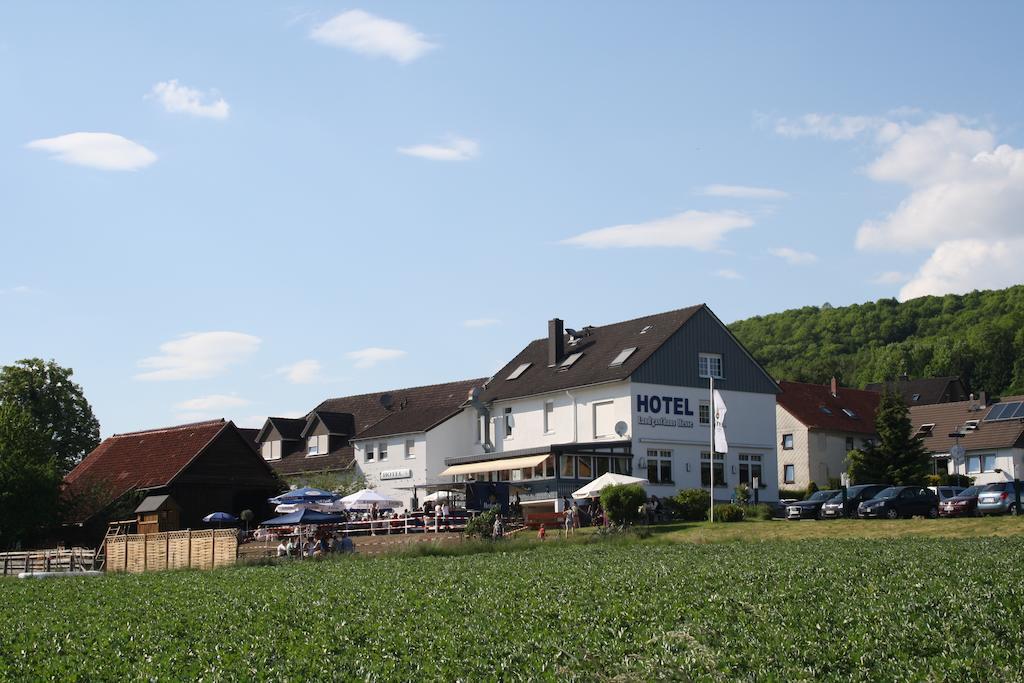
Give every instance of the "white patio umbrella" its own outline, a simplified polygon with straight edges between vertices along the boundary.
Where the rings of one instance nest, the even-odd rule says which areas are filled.
[[[572,495],[574,499],[582,499],[598,497],[603,489],[611,485],[628,484],[640,484],[645,485],[650,482],[646,479],[608,472],[595,479],[576,491]]]
[[[315,502],[293,503],[281,503],[275,507],[275,512],[282,514],[289,514],[304,509],[308,509],[324,513],[335,513],[343,511],[346,508],[339,498],[333,501]]]
[[[437,491],[424,497],[423,500],[425,502],[431,501],[430,502],[441,500],[448,500],[452,497],[452,493],[448,491]]]
[[[341,499],[342,504],[348,509],[365,510],[376,504],[378,509],[391,508],[397,508],[403,506],[401,501],[385,497],[370,489],[363,489]]]

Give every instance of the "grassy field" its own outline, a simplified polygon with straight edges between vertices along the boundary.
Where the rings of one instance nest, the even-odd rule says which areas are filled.
[[[513,551],[449,557],[346,558],[224,570],[45,581],[9,581],[0,586],[0,679],[133,680],[143,679],[204,680],[507,680],[512,679],[591,680],[1021,680],[1024,657],[1024,592],[1021,588],[1024,537],[780,540],[754,543],[729,534],[810,534],[816,523],[763,522],[669,529],[649,542],[585,542],[524,545]],[[704,540],[700,543],[670,543],[667,539]]]

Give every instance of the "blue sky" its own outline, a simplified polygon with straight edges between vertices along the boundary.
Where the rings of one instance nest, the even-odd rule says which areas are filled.
[[[325,397],[489,375],[558,315],[575,328],[706,302],[726,321],[801,306],[1014,285],[1024,251],[1024,105],[1019,76],[1021,9],[1016,3],[455,3],[385,3],[8,3],[0,8],[0,245],[0,363],[38,355],[73,367],[107,434],[222,415],[252,426],[268,414],[301,414]]]

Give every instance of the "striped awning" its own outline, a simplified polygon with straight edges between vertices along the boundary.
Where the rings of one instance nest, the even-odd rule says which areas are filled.
[[[528,456],[502,459],[455,465],[449,467],[440,473],[440,476],[448,476],[474,474],[504,470],[535,467],[546,460],[550,454]]]

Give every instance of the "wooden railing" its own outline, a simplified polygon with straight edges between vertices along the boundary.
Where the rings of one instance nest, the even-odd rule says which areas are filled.
[[[91,569],[96,551],[86,548],[74,547],[69,549],[55,549],[8,552],[0,553],[0,564],[3,576],[14,575],[25,572],[76,572]]]

